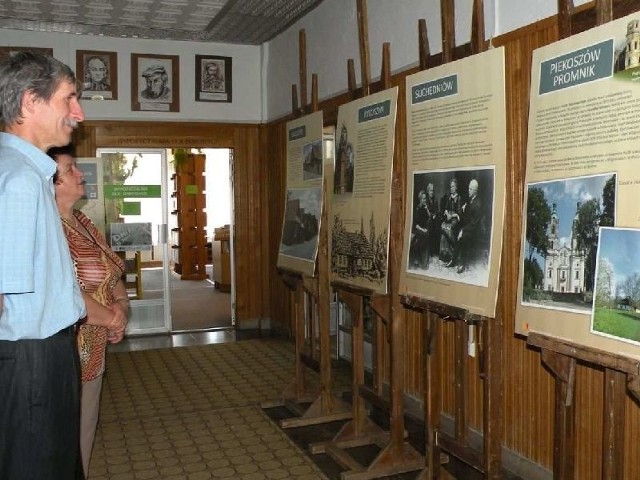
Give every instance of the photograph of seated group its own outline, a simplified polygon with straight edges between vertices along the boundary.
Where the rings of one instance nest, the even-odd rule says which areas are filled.
[[[407,270],[413,273],[424,274],[428,271],[430,276],[482,286],[487,286],[491,240],[493,209],[494,167],[444,171],[414,172],[413,185],[412,225]]]

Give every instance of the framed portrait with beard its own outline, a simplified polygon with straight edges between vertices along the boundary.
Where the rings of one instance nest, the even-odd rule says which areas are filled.
[[[131,105],[132,111],[150,111],[179,112],[179,55],[160,55],[131,53]]]

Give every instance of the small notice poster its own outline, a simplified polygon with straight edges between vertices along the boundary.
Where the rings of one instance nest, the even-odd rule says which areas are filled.
[[[336,129],[334,168],[327,180],[331,202],[329,211],[330,273],[331,281],[365,289],[377,294],[387,294],[387,284],[391,186],[398,88],[392,88],[340,106]]]
[[[323,138],[323,119],[322,112],[317,112],[287,123],[287,174],[285,206],[281,240],[277,264],[280,267],[312,277],[315,273],[323,198],[322,188],[323,184],[324,147]]]
[[[103,182],[103,168],[101,159],[97,158],[76,158],[77,167],[83,172],[84,176],[85,195],[73,206],[80,210],[89,217],[103,235],[105,234],[105,208]]]
[[[640,12],[536,50],[533,54],[521,255],[515,330],[522,335],[536,332],[598,349],[640,357],[640,261],[637,229],[640,225],[640,215],[637,207],[640,190],[640,170],[636,164],[640,155],[640,123],[637,118],[640,99]]]
[[[430,300],[467,309],[471,313],[492,317],[495,313],[501,254],[505,189],[506,147],[504,51],[498,48],[407,77],[407,203],[403,257],[404,269],[400,279],[400,291]]]

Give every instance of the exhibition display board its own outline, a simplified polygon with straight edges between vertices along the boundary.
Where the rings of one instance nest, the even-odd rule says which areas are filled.
[[[628,16],[536,50],[532,62],[531,87],[521,258],[515,328],[519,334],[539,333],[612,353],[640,357],[640,265],[638,261],[640,216],[637,207],[640,179],[640,170],[636,165],[639,154],[640,124],[636,118],[640,96],[640,13]]]
[[[325,159],[323,136],[323,116],[321,111],[287,122],[287,162],[286,195],[283,224],[277,266],[311,277],[315,276],[315,269],[323,201],[323,167]]]
[[[337,124],[334,169],[327,182],[331,199],[329,213],[330,235],[330,281],[369,290],[382,295],[387,293],[388,258],[391,188],[398,89],[392,88],[349,103],[339,107]]]
[[[400,293],[415,295],[429,300],[459,307],[486,317],[494,317],[500,268],[505,195],[506,144],[504,49],[498,48],[412,75],[407,78],[407,202],[403,256],[403,270],[400,280]]]

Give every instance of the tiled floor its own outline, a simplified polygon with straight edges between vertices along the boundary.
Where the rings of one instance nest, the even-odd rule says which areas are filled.
[[[139,398],[134,403],[146,408],[130,418],[120,412],[120,421],[110,418],[108,405],[104,405],[102,428],[96,442],[97,452],[93,461],[90,480],[111,479],[164,478],[196,480],[213,478],[229,478],[245,480],[278,478],[287,479],[338,479],[343,469],[326,454],[311,455],[307,445],[332,438],[344,422],[339,422],[282,430],[263,420],[269,417],[273,423],[293,415],[283,407],[275,407],[262,411],[254,405],[261,403],[256,400],[246,405],[242,402],[232,402],[228,405],[209,405],[205,408],[186,409],[173,407],[172,414],[162,415],[150,408],[149,403]],[[231,328],[206,331],[177,333],[170,335],[140,336],[127,338],[117,345],[109,346],[109,352],[141,352],[133,355],[144,355],[143,350],[227,343],[270,336],[257,331],[238,332]],[[189,368],[182,375],[177,364],[170,374],[177,380],[171,394],[189,393],[186,398],[202,407],[195,399],[219,398],[225,387],[217,384],[215,396],[198,391],[190,391],[182,384],[185,376],[190,376]],[[482,478],[480,474],[452,457],[441,471],[443,479],[457,479],[474,480]],[[424,450],[423,425],[408,418],[404,422],[409,434],[409,441],[419,452]],[[353,458],[365,466],[377,455],[379,448],[368,446],[352,450]],[[149,367],[149,377],[153,377],[159,368],[166,372],[167,362],[149,365],[138,359],[136,369]],[[384,479],[411,480],[418,478],[419,471],[389,476]],[[263,430],[273,444],[268,446],[269,441],[256,442],[252,434]],[[201,430],[208,430],[206,443],[194,437]],[[184,365],[199,365],[203,363],[189,355]],[[148,382],[153,378],[146,378],[137,388],[156,388]],[[127,406],[121,399],[110,403],[121,409]],[[287,370],[288,364],[274,369],[270,367],[269,372]],[[249,349],[253,353],[264,345],[260,342]],[[236,446],[223,456],[220,448]],[[519,477],[504,472],[507,479],[520,480]],[[231,365],[239,365],[244,362],[238,359],[230,361]],[[116,387],[118,382],[112,371],[112,382]],[[113,464],[117,455],[126,457]],[[218,441],[214,437],[221,431],[223,435]],[[244,378],[240,373],[229,378]],[[217,361],[212,362],[219,366],[226,362]],[[377,419],[384,425],[384,415]],[[263,352],[259,358],[270,357]],[[206,381],[199,373],[196,378]],[[249,427],[245,436],[243,426]],[[287,437],[295,447],[285,441]],[[244,397],[252,397],[246,391]],[[280,379],[284,386],[287,381]]]
[[[278,397],[290,381],[293,371],[291,342],[283,339],[250,339],[240,341],[232,330],[163,336],[130,338],[117,347],[123,350],[109,355],[101,405],[101,413],[88,480],[136,480],[140,479],[177,480],[200,480],[224,478],[238,480],[327,480],[320,469],[260,408],[261,403]],[[185,348],[161,348],[165,345]],[[207,346],[206,342],[223,344]]]

